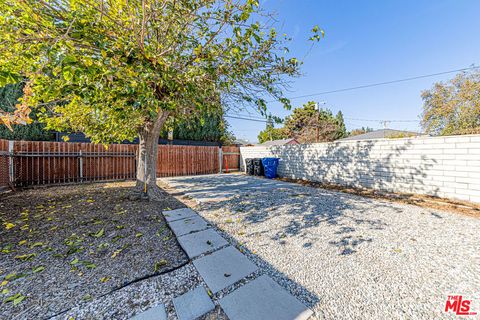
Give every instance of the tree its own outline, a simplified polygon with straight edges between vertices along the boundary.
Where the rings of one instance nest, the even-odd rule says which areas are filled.
[[[347,136],[347,133],[343,115],[344,114],[340,111],[339,110],[335,118],[336,120],[337,126],[337,130],[334,141],[335,140],[343,138]]]
[[[5,125],[11,133],[12,132],[16,124],[20,124],[24,125],[32,122],[30,115],[31,109],[25,106],[18,104],[18,100],[22,93],[23,87],[21,83],[15,83],[18,79],[4,75],[2,73],[0,68],[0,125]],[[2,81],[2,77],[7,80]],[[4,132],[4,128],[2,127],[2,132]],[[5,137],[8,135],[1,134]],[[2,88],[2,82],[4,86]]]
[[[346,133],[345,125],[343,120],[343,116],[340,111],[335,118],[330,110],[321,108],[317,110],[316,103],[311,101],[310,101],[301,108],[295,108],[292,115],[288,116],[285,121],[285,134],[290,138],[296,138],[301,143],[306,143],[332,141],[344,137]]]
[[[467,134],[470,133],[480,133],[480,72],[476,71],[471,73],[460,73],[453,79],[445,83],[441,82],[435,84],[432,89],[428,90],[422,92],[423,105],[422,126],[427,133],[437,135]]]
[[[157,138],[168,119],[205,110],[214,110],[220,102],[223,107],[255,105],[262,114],[266,111],[265,97],[270,96],[289,109],[290,103],[282,94],[285,76],[298,76],[299,60],[285,57],[285,43],[271,26],[272,18],[261,11],[257,0],[234,1],[192,0],[51,0],[5,0],[0,3],[0,83],[14,82],[21,78],[28,79],[18,111],[33,107],[40,111],[39,119],[47,124],[47,128],[62,131],[70,130],[83,132],[95,142],[107,143],[133,139],[136,135],[140,139],[137,172],[137,189],[146,191],[151,199],[161,199],[162,195],[156,183]],[[316,26],[310,39],[317,42],[324,34]]]
[[[267,123],[265,130],[261,131],[258,136],[258,139],[259,143],[263,143],[267,141],[277,140],[284,139],[288,138],[284,128],[275,128],[272,123]]]
[[[349,136],[354,136],[370,132],[374,131],[373,128],[371,128],[367,126],[368,127],[362,127],[357,129],[353,129],[348,135]]]
[[[182,118],[170,118],[164,129],[162,130],[161,137],[166,138],[168,137],[168,132],[172,130],[174,139],[220,142],[226,144],[232,143],[235,139],[228,130],[228,124],[225,120],[223,115],[224,113],[220,105],[216,111],[204,111],[199,113],[191,114]]]
[[[17,140],[42,141],[48,141],[54,139],[53,133],[44,130],[45,125],[40,123],[36,120],[35,112],[33,112],[29,115],[33,122],[32,124],[27,126],[19,124],[12,124],[10,128],[4,126],[0,126],[0,139]],[[19,101],[23,94],[23,90],[24,82],[13,84],[9,84],[0,88],[0,109],[10,113],[14,112]]]

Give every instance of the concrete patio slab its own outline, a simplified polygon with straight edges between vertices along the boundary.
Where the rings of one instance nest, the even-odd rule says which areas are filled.
[[[181,220],[174,221],[169,223],[170,227],[177,237],[188,234],[190,233],[207,229],[209,226],[206,221],[199,216],[193,216],[195,217],[188,218]]]
[[[230,246],[196,260],[193,263],[203,278],[210,289],[215,293],[244,278],[258,269],[256,265],[252,263],[249,259],[233,247]]]
[[[173,302],[177,316],[178,316],[179,320],[193,320],[213,310],[215,306],[210,298],[207,293],[204,287],[200,286],[178,297],[173,299]]]
[[[196,212],[189,208],[182,208],[178,209],[166,211],[163,211],[163,215],[164,215],[167,222],[170,222],[187,218],[190,218],[196,216],[197,214]]]
[[[164,304],[163,304],[156,306],[149,309],[132,317],[131,320],[165,320],[168,318],[167,317]]]
[[[207,229],[207,230],[185,235],[177,238],[181,246],[185,251],[191,260],[192,259],[202,254],[210,252],[228,244],[228,242],[221,236],[217,232],[212,229]]]
[[[263,275],[249,283],[227,295],[219,301],[220,305],[230,320],[254,320],[258,319],[267,320],[306,320],[314,313],[267,276]]]

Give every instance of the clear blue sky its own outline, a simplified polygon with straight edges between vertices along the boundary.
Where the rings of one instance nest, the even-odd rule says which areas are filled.
[[[326,32],[325,37],[308,55],[302,68],[303,76],[294,79],[287,96],[291,97],[361,85],[392,80],[468,67],[472,64],[480,65],[480,17],[480,0],[395,0],[369,1],[275,0],[261,1],[261,6],[271,12],[275,12],[279,21],[277,29],[293,37],[290,48],[293,55],[302,58],[312,43],[307,41],[311,28],[317,24]],[[335,113],[340,109],[346,118],[363,119],[377,119],[418,120],[422,109],[421,91],[430,88],[434,82],[452,78],[455,73],[402,83],[300,99],[292,100],[293,106],[299,106],[310,100],[322,102]],[[258,133],[265,127],[264,123],[232,119],[227,119],[236,137],[256,142]],[[356,120],[346,120],[348,130],[368,125],[376,129],[382,127],[381,123]],[[388,128],[415,130],[420,130],[419,123],[391,123]],[[273,114],[284,117],[291,112],[282,109],[279,104],[273,103],[268,106]]]

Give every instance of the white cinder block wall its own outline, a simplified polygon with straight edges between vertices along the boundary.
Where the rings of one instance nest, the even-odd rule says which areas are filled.
[[[279,176],[284,177],[330,183],[346,186],[362,187],[385,191],[425,194],[480,203],[480,135],[467,135],[463,136],[437,137],[423,137],[399,139],[388,139],[336,142],[301,145],[295,145],[264,147],[241,147],[241,162],[244,169],[246,158],[277,157],[281,159],[278,171]]]

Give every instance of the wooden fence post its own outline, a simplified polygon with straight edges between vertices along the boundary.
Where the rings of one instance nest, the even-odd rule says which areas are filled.
[[[14,161],[14,141],[9,141],[8,149],[9,155],[9,180],[12,185],[14,185],[15,180]]]
[[[223,170],[222,163],[223,165],[223,153],[222,148],[220,145],[218,149],[219,161],[219,174],[221,174]]]
[[[80,181],[83,182],[83,157],[82,150],[80,150],[79,153],[79,173]]]

